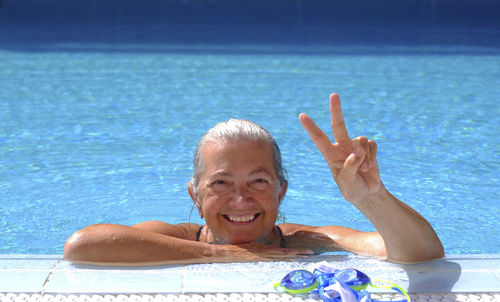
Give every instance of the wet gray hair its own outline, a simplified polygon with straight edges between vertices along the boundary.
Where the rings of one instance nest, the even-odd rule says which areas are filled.
[[[195,150],[193,164],[193,175],[191,181],[193,185],[193,190],[194,194],[198,191],[198,187],[203,167],[201,152],[204,146],[209,142],[228,141],[264,141],[269,143],[272,147],[273,165],[277,177],[282,187],[286,181],[286,171],[283,167],[281,153],[277,143],[268,130],[256,123],[249,120],[241,119],[230,119],[230,120],[223,122],[217,124],[206,132],[199,141]]]

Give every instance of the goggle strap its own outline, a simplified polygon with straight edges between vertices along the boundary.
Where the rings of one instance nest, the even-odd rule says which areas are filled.
[[[377,282],[381,282],[386,283],[391,285],[393,286],[377,286],[370,282],[370,286],[376,288],[387,289],[391,289],[400,292],[405,297],[407,302],[411,302],[411,298],[408,294],[403,288],[396,284],[385,280],[377,279],[372,281]]]
[[[308,287],[307,287],[300,289],[290,289],[285,287],[281,285],[281,282],[277,282],[273,284],[273,286],[275,289],[279,289],[287,293],[294,294],[301,294],[308,293],[312,291],[317,288],[318,284],[318,280],[315,280],[314,284]]]

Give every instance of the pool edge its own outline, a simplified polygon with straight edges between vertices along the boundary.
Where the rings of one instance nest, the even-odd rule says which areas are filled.
[[[368,274],[372,279],[389,279],[399,284],[411,294],[419,294],[500,293],[500,254],[476,255],[449,255],[442,259],[416,264],[396,264],[371,258],[349,255],[331,255],[314,257],[300,261],[248,263],[181,265],[170,265],[151,267],[105,267],[78,265],[65,261],[61,255],[0,255],[0,293],[39,295],[147,295],[252,294],[275,294],[270,282],[279,280],[286,272],[298,268],[309,269],[319,262],[326,261],[339,267],[356,267]]]

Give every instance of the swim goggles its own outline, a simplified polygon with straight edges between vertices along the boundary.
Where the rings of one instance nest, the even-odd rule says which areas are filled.
[[[324,302],[358,302],[379,301],[370,299],[370,293],[366,290],[368,286],[394,290],[403,295],[406,298],[397,302],[411,302],[409,295],[399,286],[393,283],[382,280],[373,280],[376,282],[389,284],[389,286],[378,285],[374,285],[368,276],[362,272],[352,268],[340,270],[336,269],[332,270],[324,267],[314,269],[314,274],[307,270],[295,270],[287,274],[281,281],[274,284],[274,288],[291,294],[299,294],[314,293],[318,294]]]

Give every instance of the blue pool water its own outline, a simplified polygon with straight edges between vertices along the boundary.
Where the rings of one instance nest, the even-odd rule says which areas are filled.
[[[153,219],[176,223],[188,221],[201,223],[185,189],[192,172],[191,162],[195,144],[204,131],[217,122],[233,117],[253,119],[268,128],[280,144],[289,177],[290,187],[282,209],[285,221],[316,225],[337,224],[364,230],[373,230],[368,220],[342,199],[321,156],[297,120],[298,113],[307,112],[324,130],[329,131],[328,95],[332,92],[340,93],[347,125],[352,137],[364,135],[377,141],[382,179],[390,191],[417,210],[431,222],[443,242],[447,253],[498,253],[500,246],[499,198],[500,176],[500,110],[498,103],[500,92],[500,30],[496,27],[469,29],[463,27],[441,28],[425,31],[406,29],[395,32],[385,24],[375,31],[375,39],[366,27],[346,26],[340,35],[316,30],[290,32],[288,28],[242,27],[240,32],[223,27],[128,26],[60,27],[49,24],[27,27],[12,21],[0,29],[0,253],[61,253],[64,242],[75,230],[94,223],[132,224]]]

